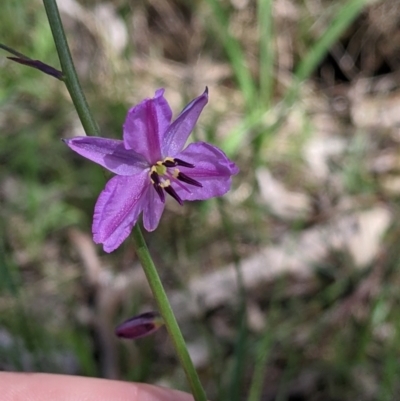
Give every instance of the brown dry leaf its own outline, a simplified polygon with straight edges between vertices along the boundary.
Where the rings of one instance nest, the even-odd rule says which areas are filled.
[[[311,200],[305,193],[290,191],[281,182],[274,178],[270,171],[265,168],[259,168],[256,172],[256,176],[262,199],[262,201],[270,210],[273,214],[285,220],[304,220],[310,215],[312,210]]]
[[[300,280],[312,282],[314,275],[314,266],[324,260],[332,250],[350,253],[358,267],[364,267],[376,257],[380,247],[382,237],[392,220],[391,214],[388,209],[382,206],[377,206],[369,210],[353,213],[333,219],[328,223],[319,225],[303,231],[297,235],[291,234],[285,235],[278,244],[269,246],[247,258],[242,260],[240,266],[242,273],[244,285],[247,291],[252,291],[265,286],[272,281],[283,275],[288,274]],[[210,273],[191,280],[188,285],[189,290],[172,293],[170,297],[173,308],[176,312],[178,319],[184,319],[204,312],[224,304],[235,304],[237,300],[237,275],[234,265],[230,264]],[[310,291],[310,286],[302,286],[303,291]]]
[[[351,109],[351,115],[354,125],[361,128],[400,128],[400,115],[399,111],[400,107],[400,91],[388,94],[383,94],[372,96],[367,96],[359,97],[356,102],[353,103]]]

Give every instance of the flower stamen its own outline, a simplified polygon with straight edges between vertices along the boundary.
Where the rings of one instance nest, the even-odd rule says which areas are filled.
[[[183,173],[178,170],[178,172],[176,176],[177,179],[186,183],[199,187],[203,187],[203,185],[199,182],[190,177]]]
[[[181,166],[187,167],[189,168],[193,168],[196,166],[190,163],[188,163],[180,159],[175,158],[176,165]]]
[[[165,192],[166,192],[178,202],[181,206],[183,205],[183,201],[182,200],[171,185],[169,185],[164,187]]]
[[[171,180],[177,185],[187,192],[192,192],[181,183],[179,181],[198,187],[203,187],[201,183],[194,179],[183,173],[176,167],[172,173],[169,169],[178,166],[183,166],[189,168],[194,168],[195,166],[180,159],[170,157],[166,157],[163,161],[158,161],[150,168],[150,176],[151,182],[160,198],[160,200],[165,204],[165,196],[164,191],[172,197],[182,206],[183,202],[171,184]]]
[[[165,167],[169,168],[177,166],[182,166],[190,168],[194,168],[196,166],[194,165],[186,162],[180,159],[167,157],[164,160],[162,163]]]
[[[151,181],[153,185],[154,188],[159,196],[161,201],[164,203],[165,203],[165,196],[162,185],[160,179],[159,175],[158,175],[157,171],[153,171],[150,175]]]

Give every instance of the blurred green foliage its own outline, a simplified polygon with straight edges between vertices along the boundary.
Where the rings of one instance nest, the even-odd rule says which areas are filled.
[[[18,65],[6,59],[6,51],[0,59],[0,189],[0,368],[75,373],[87,375],[107,375],[107,358],[100,354],[105,347],[87,311],[93,307],[101,317],[103,310],[96,303],[96,294],[87,281],[79,253],[71,243],[71,227],[90,233],[93,205],[107,178],[101,169],[72,154],[59,139],[80,131],[75,112],[62,83],[33,69]],[[339,301],[358,290],[369,272],[355,270],[346,255],[334,255],[322,266],[316,266],[315,285],[308,295],[290,297],[286,292],[291,280],[285,278],[277,279],[263,296],[238,293],[238,309],[224,311],[235,330],[224,338],[214,336],[212,319],[205,316],[193,323],[205,340],[212,356],[210,365],[201,372],[211,398],[218,400],[341,400],[364,399],[395,400],[398,389],[400,330],[397,265],[398,227],[394,227],[387,242],[387,256],[378,262],[383,265],[377,293],[365,298],[366,314],[361,320],[354,317],[332,323],[330,317]],[[185,289],[189,278],[234,261],[240,278],[240,259],[272,241],[273,228],[297,231],[311,222],[299,222],[289,225],[270,218],[264,207],[257,204],[254,170],[272,162],[265,155],[274,154],[273,140],[290,112],[298,106],[301,112],[301,85],[310,80],[333,44],[341,37],[366,7],[368,1],[354,0],[333,2],[321,17],[328,21],[319,36],[311,35],[314,17],[306,13],[297,21],[298,41],[290,85],[277,85],[274,68],[277,55],[272,1],[263,0],[244,2],[255,14],[259,33],[256,70],[249,68],[247,43],[232,30],[232,23],[240,12],[230,1],[207,0],[195,2],[187,8],[178,1],[165,2],[183,14],[201,15],[203,52],[211,58],[215,54],[234,71],[226,85],[240,95],[243,110],[238,121],[221,139],[218,135],[218,112],[204,125],[205,134],[238,160],[243,172],[235,184],[249,183],[251,194],[244,202],[210,202],[185,206],[184,211],[172,209],[158,232],[148,236],[149,244],[168,287]],[[117,59],[102,58],[81,80],[102,132],[118,138],[128,105],[126,91],[148,85],[147,96],[151,96],[160,77],[141,82],[142,69],[136,75],[132,59],[141,52],[134,45],[134,35]],[[0,41],[28,56],[59,68],[56,52],[41,1],[3,0],[0,18]],[[165,377],[174,386],[185,389],[185,383],[168,352],[161,334],[152,339],[141,340],[138,345],[118,346],[118,376],[129,380],[156,381]],[[347,153],[346,163],[338,167],[344,177],[346,195],[379,198],[378,185],[363,163],[367,153],[361,132]],[[302,134],[285,149],[290,158],[277,165],[296,184],[301,174],[299,148],[310,129],[310,117],[303,115]],[[157,2],[142,2],[136,7],[121,0],[112,3],[130,33],[136,12],[146,10],[150,26],[157,30]],[[134,256],[128,244],[113,255],[100,258],[115,278],[120,271],[130,271]],[[266,315],[266,327],[256,334],[248,328],[245,303],[258,302]],[[113,310],[113,319],[124,318],[140,309],[143,295],[133,295]],[[290,391],[294,383],[310,377],[315,381],[313,394],[296,394]],[[76,43],[85,32],[76,32],[70,17],[64,15],[71,41]],[[157,42],[148,56],[164,61]],[[95,45],[84,50],[92,55],[104,51],[95,39]],[[266,377],[275,377],[273,389],[265,388]],[[102,2],[81,2],[89,10]],[[362,388],[371,376],[372,390]],[[397,210],[396,199],[391,207]],[[302,343],[302,334],[309,340]]]

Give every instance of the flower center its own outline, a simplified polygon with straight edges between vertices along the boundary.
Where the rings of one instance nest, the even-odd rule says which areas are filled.
[[[173,182],[183,189],[189,192],[189,191],[181,182],[198,187],[202,187],[202,184],[183,173],[176,166],[181,166],[189,168],[194,168],[195,166],[180,159],[167,157],[162,161],[159,161],[151,167],[149,175],[150,175],[150,179],[153,186],[163,203],[165,203],[165,195],[164,191],[174,198],[181,206],[184,203],[172,186]]]

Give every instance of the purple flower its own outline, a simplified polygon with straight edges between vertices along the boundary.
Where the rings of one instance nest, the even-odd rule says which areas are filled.
[[[152,312],[146,312],[131,318],[118,325],[115,330],[115,334],[119,337],[129,339],[136,339],[144,337],[152,334],[164,325],[164,321],[158,312]]]
[[[109,180],[96,203],[92,228],[94,241],[102,244],[105,251],[110,252],[116,249],[129,235],[139,216],[143,211],[143,224],[147,231],[154,231],[159,223],[165,204],[165,193],[170,194],[180,205],[185,200],[203,200],[225,194],[230,188],[232,175],[237,174],[238,168],[220,149],[204,142],[191,143],[183,150],[186,142],[208,100],[208,92],[207,87],[204,93],[190,102],[171,124],[172,112],[164,96],[164,89],[157,90],[154,98],[144,100],[128,112],[123,128],[123,141],[98,137],[78,137],[63,140],[72,150],[111,171],[117,175]]]

